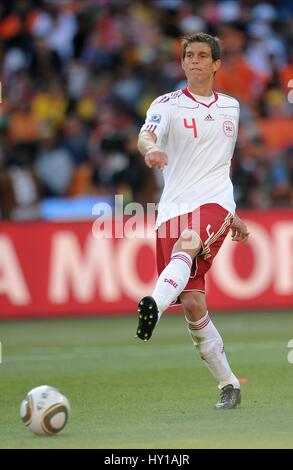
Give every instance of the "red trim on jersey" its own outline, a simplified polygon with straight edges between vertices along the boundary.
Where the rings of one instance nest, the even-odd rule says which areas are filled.
[[[157,127],[157,125],[154,125],[148,124],[144,130],[151,132],[152,132],[154,133]]]
[[[182,89],[183,93],[188,97],[195,101],[196,102],[203,105],[208,108],[218,100],[218,94],[215,92],[213,92],[214,96],[215,99],[209,104],[204,103],[199,101],[195,98],[194,97],[189,91],[186,86],[186,88]]]

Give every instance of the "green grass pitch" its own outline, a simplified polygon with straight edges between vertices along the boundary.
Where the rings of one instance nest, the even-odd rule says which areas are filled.
[[[248,379],[242,386],[242,406],[235,410],[213,410],[213,404],[219,399],[215,381],[199,358],[187,332],[183,315],[166,313],[158,325],[150,342],[145,343],[135,338],[136,316],[77,319],[1,322],[2,362],[0,366],[0,387],[1,391],[0,448],[54,448],[155,449],[240,448],[293,448],[292,414],[293,410],[293,365],[288,362],[288,342],[293,336],[293,312],[269,313],[230,313],[213,315],[213,319],[224,339],[225,349],[233,369],[239,376]],[[34,387],[46,383],[61,389],[71,401],[72,411],[67,425],[59,435],[51,437],[38,437],[25,428],[19,417],[19,405],[25,393]]]

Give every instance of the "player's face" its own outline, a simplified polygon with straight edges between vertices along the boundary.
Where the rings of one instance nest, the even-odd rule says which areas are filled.
[[[208,43],[195,42],[188,45],[186,49],[186,54],[184,59],[182,59],[182,67],[186,75],[188,82],[193,83],[199,83],[203,84],[213,79],[214,74],[220,66],[221,62],[220,60],[213,61],[211,49]]]

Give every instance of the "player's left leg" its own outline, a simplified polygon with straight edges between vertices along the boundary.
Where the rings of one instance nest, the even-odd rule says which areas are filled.
[[[241,401],[239,381],[230,368],[224,349],[223,341],[218,331],[214,325],[207,311],[205,296],[204,292],[196,291],[184,292],[180,295],[180,299],[183,306],[188,327],[192,340],[198,351],[201,358],[207,366],[212,374],[219,382],[218,386],[221,391],[221,396],[220,401],[214,406],[217,408],[229,409],[237,407]]]

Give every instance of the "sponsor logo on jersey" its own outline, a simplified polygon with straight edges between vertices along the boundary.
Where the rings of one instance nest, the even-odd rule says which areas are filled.
[[[207,121],[214,121],[214,119],[209,113],[204,120]]]
[[[149,122],[153,122],[157,124],[159,124],[161,120],[161,117],[163,117],[159,114],[153,114],[148,121]]]
[[[223,124],[223,130],[226,136],[231,137],[233,137],[235,133],[234,126],[233,122],[229,120],[225,120]]]

